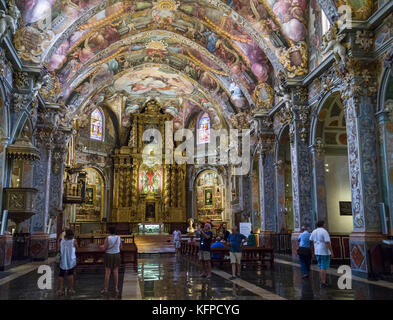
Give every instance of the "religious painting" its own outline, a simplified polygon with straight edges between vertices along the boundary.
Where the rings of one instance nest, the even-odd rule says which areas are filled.
[[[351,216],[352,214],[352,202],[350,201],[339,201],[339,205],[340,215],[343,216]]]
[[[95,193],[95,186],[88,186],[86,194],[86,199],[87,197],[86,204],[89,205],[94,205]]]
[[[124,90],[132,95],[142,95],[146,94],[153,95],[175,96],[179,95],[190,95],[194,90],[194,86],[189,80],[178,74],[168,68],[154,67],[148,67],[128,73],[116,80],[114,84],[114,88],[119,91]]]
[[[204,191],[204,202],[205,206],[212,206],[213,204],[213,192],[212,188],[206,188]]]
[[[139,180],[139,190],[141,194],[147,194],[152,193],[156,194],[161,193],[162,189],[162,178],[163,176],[162,167],[160,167],[156,166],[152,168],[148,168],[143,166],[141,170],[140,169]]]

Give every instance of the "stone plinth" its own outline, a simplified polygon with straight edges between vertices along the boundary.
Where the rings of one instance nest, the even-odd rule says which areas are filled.
[[[48,258],[48,245],[49,243],[48,234],[44,233],[34,233],[31,235],[30,250],[30,255],[33,260],[47,260]]]
[[[1,235],[0,238],[0,270],[2,271],[7,269],[11,264],[13,245],[13,239],[11,235]]]

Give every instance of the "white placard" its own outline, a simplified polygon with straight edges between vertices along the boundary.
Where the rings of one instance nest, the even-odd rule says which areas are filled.
[[[249,236],[252,230],[252,228],[251,223],[247,222],[243,222],[245,223],[240,223],[240,233],[247,237]]]

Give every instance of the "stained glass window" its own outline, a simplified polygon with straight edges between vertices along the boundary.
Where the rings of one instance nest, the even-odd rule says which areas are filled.
[[[91,139],[103,141],[104,137],[103,136],[103,115],[101,111],[97,108],[91,113],[90,122],[91,123],[90,128],[90,137]]]
[[[210,119],[209,115],[205,112],[206,113],[203,113],[199,119],[198,126],[198,134],[197,132],[198,138],[198,144],[205,144],[210,142]]]

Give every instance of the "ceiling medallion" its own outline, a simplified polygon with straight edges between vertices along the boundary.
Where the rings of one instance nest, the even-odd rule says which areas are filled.
[[[173,11],[177,10],[180,4],[177,2],[173,0],[160,0],[156,2],[153,2],[153,9],[164,10],[168,10]]]

